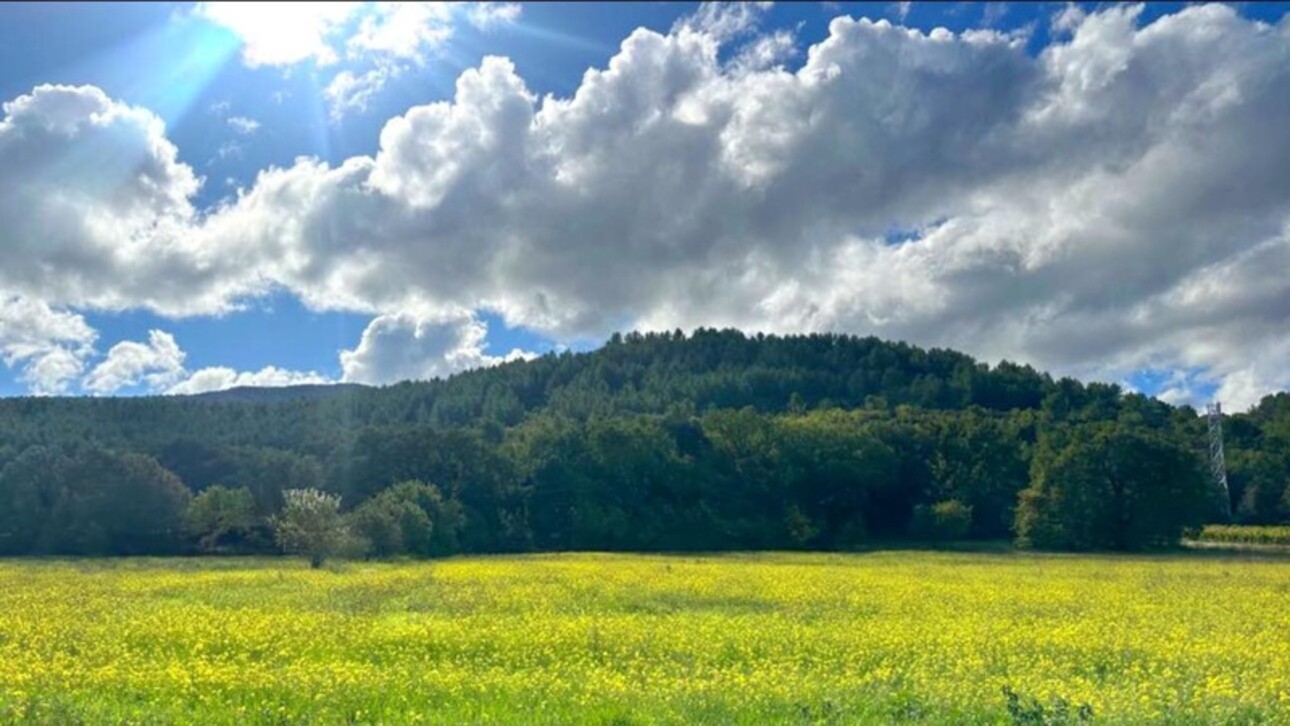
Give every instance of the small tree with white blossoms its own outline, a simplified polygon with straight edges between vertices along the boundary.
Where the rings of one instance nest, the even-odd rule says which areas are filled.
[[[341,497],[310,488],[283,491],[284,503],[282,511],[273,521],[276,542],[285,552],[304,555],[309,559],[311,568],[320,568],[327,558],[339,555],[347,551],[352,539],[340,510]]]

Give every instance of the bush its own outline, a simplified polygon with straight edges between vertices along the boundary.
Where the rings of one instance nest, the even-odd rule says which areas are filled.
[[[424,511],[412,502],[383,494],[365,502],[350,514],[349,519],[352,531],[366,543],[368,552],[377,557],[389,557],[409,553],[409,543],[414,545],[429,538],[433,525]]]
[[[380,558],[406,554],[423,557],[448,554],[459,550],[457,535],[465,521],[460,506],[455,500],[445,500],[436,486],[413,480],[394,485],[369,499],[350,513],[348,519],[351,530],[367,544],[370,554]]]

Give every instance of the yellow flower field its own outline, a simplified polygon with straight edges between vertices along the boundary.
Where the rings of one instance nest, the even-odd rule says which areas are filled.
[[[889,552],[847,555],[785,554],[708,556],[560,555],[465,558],[425,563],[353,564],[312,572],[296,561],[267,559],[211,560],[0,561],[0,722],[84,723],[887,723],[903,721],[945,723],[1290,723],[1290,560],[1194,556],[1110,557],[960,553]]]

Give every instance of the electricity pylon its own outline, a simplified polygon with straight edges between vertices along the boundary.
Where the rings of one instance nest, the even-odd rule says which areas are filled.
[[[1221,404],[1217,401],[1207,405],[1206,412],[1207,416],[1210,474],[1216,496],[1219,500],[1221,514],[1225,521],[1231,518],[1231,505],[1223,445]]]

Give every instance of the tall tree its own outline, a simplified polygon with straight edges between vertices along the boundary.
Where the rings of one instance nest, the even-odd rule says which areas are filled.
[[[57,554],[140,554],[174,552],[181,546],[181,517],[191,495],[178,479],[149,456],[127,452],[117,452],[90,446],[38,447],[27,450],[6,468],[0,478],[0,548],[13,553],[31,552]]]
[[[1183,530],[1203,524],[1210,503],[1209,484],[1197,457],[1188,449],[1152,432],[1111,425],[1099,425],[1078,430],[1059,451],[1046,451],[1036,458],[1034,483],[1022,493],[1015,523],[1020,544],[1049,549],[1090,550],[1094,549],[1135,550],[1177,545]]]
[[[244,487],[232,489],[217,485],[205,489],[193,498],[185,513],[184,520],[185,531],[197,538],[199,550],[206,552],[213,552],[230,539],[236,540],[246,537],[255,527],[258,520],[255,503],[250,491]]]

